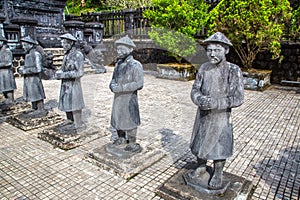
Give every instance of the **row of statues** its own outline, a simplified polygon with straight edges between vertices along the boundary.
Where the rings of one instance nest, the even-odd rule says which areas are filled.
[[[193,172],[188,175],[191,179],[201,179],[204,172],[206,172],[207,160],[213,160],[214,168],[213,174],[208,183],[210,188],[215,189],[222,187],[222,180],[223,170],[226,159],[233,155],[233,131],[231,121],[231,109],[240,106],[244,100],[243,77],[239,67],[226,61],[226,55],[229,51],[229,47],[233,45],[222,33],[218,32],[203,41],[210,62],[202,64],[197,73],[191,92],[191,99],[198,107],[190,144],[191,151],[197,158],[197,167]],[[119,147],[128,152],[140,152],[142,147],[136,142],[137,128],[140,124],[140,119],[138,99],[138,90],[143,88],[144,81],[142,64],[133,58],[132,52],[135,47],[134,42],[127,36],[118,39],[115,43],[118,57],[109,87],[114,94],[114,98],[111,116],[111,126],[117,130],[118,137],[113,143],[114,147]],[[84,73],[83,67],[84,63],[84,55],[74,47],[77,39],[69,33],[60,36],[61,42],[64,52],[64,56],[61,69],[57,70],[54,77],[61,80],[61,85],[58,108],[66,113],[67,119],[63,126],[66,130],[79,129],[84,129],[85,126],[82,120],[82,110],[84,107],[84,99],[80,80]],[[24,77],[24,99],[32,104],[32,110],[43,110],[43,102],[45,95],[40,75],[41,69],[41,55],[34,49],[37,42],[28,37],[21,39],[24,50],[27,52],[25,59],[25,65],[18,70]],[[4,95],[9,101],[13,101],[13,90],[17,88],[13,78],[11,66],[12,54],[4,44],[1,50],[0,54],[4,59],[0,60],[0,88]],[[2,36],[0,45],[7,41]]]

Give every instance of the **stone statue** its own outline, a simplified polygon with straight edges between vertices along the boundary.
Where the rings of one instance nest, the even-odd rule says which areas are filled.
[[[11,51],[6,44],[7,41],[6,38],[1,35],[0,36],[0,58],[1,56],[0,63],[0,89],[6,99],[4,104],[10,104],[14,102],[14,90],[16,89],[16,85],[12,64],[13,56]]]
[[[39,45],[36,46],[36,51],[38,51],[42,56],[42,79],[49,80],[53,79],[56,71],[55,65],[54,67],[53,62],[54,54],[50,51],[44,51],[44,49]]]
[[[66,112],[67,121],[64,124],[64,129],[69,130],[82,130],[86,128],[82,120],[82,110],[85,106],[84,102],[82,89],[81,84],[81,78],[84,74],[84,56],[80,51],[76,50],[75,43],[78,40],[72,35],[68,33],[60,36],[62,46],[64,50],[64,56],[62,65],[61,69],[56,71],[55,75],[56,79],[61,79],[61,85],[58,109],[59,108],[62,111]]]
[[[111,126],[117,130],[118,135],[118,139],[113,142],[113,145],[118,146],[126,144],[124,150],[130,152],[137,152],[141,151],[140,145],[136,142],[137,128],[140,124],[140,120],[138,100],[137,91],[142,89],[144,80],[143,75],[143,68],[140,62],[134,59],[132,55],[132,52],[135,47],[135,45],[131,39],[127,36],[126,36],[119,39],[115,42],[117,50],[118,60],[115,66],[112,79],[109,86],[111,90],[114,94],[114,99],[111,117]]]
[[[82,52],[84,52],[85,56],[85,57],[88,61],[91,66],[92,69],[95,69],[95,73],[98,74],[106,73],[106,69],[103,64],[104,60],[103,58],[104,56],[102,52],[103,50],[100,45],[98,45],[95,47],[94,48],[86,43],[85,41],[81,46]]]
[[[229,47],[233,45],[231,43],[222,33],[217,32],[205,40],[204,41],[209,62],[203,64],[199,69],[191,91],[191,99],[198,107],[198,109],[195,121],[190,145],[191,151],[197,158],[197,168],[190,174],[191,178],[197,179],[197,178],[201,179],[202,174],[206,172],[206,166],[207,160],[213,160],[214,168],[208,183],[208,187],[212,189],[218,189],[222,187],[222,183],[223,169],[226,159],[233,155],[233,131],[231,121],[231,109],[240,106],[244,100],[243,74],[237,65],[227,62],[225,56],[229,51]]]
[[[40,53],[35,49],[37,44],[37,41],[33,40],[30,36],[26,36],[26,37],[21,38],[21,40],[23,48],[27,54],[26,53],[25,60],[25,65],[19,68],[19,73],[23,75],[24,77],[23,97],[26,102],[31,102],[32,104],[32,109],[37,111],[37,113],[41,112],[45,112],[44,107],[44,103],[45,95],[43,86],[41,78],[42,68],[42,57]]]

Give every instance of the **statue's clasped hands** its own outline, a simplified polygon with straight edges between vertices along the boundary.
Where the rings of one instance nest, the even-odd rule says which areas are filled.
[[[115,93],[118,93],[122,91],[122,86],[117,83],[112,83],[110,86],[111,91]]]
[[[55,78],[57,79],[61,79],[62,77],[63,71],[61,70],[57,70],[55,74]]]

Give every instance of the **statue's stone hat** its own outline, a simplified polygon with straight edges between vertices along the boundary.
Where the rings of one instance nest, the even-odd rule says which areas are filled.
[[[60,39],[65,39],[69,40],[74,41],[76,42],[77,40],[72,34],[68,33],[64,34],[58,37],[62,38]]]
[[[32,44],[38,44],[38,42],[37,41],[32,39],[30,36],[28,36],[21,38],[20,41],[25,42]]]
[[[217,32],[215,33],[203,41],[203,44],[206,45],[209,43],[214,42],[221,43],[225,44],[229,46],[232,46],[232,44],[228,38],[223,34],[221,32]]]
[[[115,41],[115,44],[118,45],[124,45],[135,48],[136,46],[133,42],[128,36],[128,35],[125,36]]]
[[[7,41],[7,39],[3,36],[0,34],[0,41]]]

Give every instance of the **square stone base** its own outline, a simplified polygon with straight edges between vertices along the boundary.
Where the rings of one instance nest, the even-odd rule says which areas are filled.
[[[172,80],[187,81],[195,79],[195,75],[196,71],[195,67],[189,64],[174,64],[170,63],[168,64],[158,64],[157,67],[158,74],[157,77],[160,78],[168,79]]]
[[[106,135],[101,134],[100,131],[99,132],[97,128],[92,127],[77,131],[70,132],[69,134],[60,132],[57,128],[57,126],[45,130],[42,132],[38,133],[38,138],[42,140],[46,141],[58,148],[65,150],[69,150],[82,145],[89,142],[99,138]]]
[[[185,168],[182,169],[168,180],[156,191],[157,195],[167,200],[176,200],[180,199],[185,200],[185,199],[210,200],[223,199],[229,200],[240,199],[246,200],[250,193],[252,186],[251,182],[243,178],[230,173],[224,172],[223,175],[223,179],[229,180],[229,184],[226,190],[223,194],[216,195],[213,191],[209,192],[205,191],[200,192],[193,187],[187,185],[183,177],[190,169]]]
[[[27,131],[38,128],[45,127],[57,124],[63,121],[63,118],[59,115],[58,114],[53,112],[49,112],[42,116],[34,118],[31,118],[26,115],[27,112],[23,112],[23,113],[12,116],[6,119],[7,122],[18,128],[23,129],[21,130]]]
[[[19,114],[26,111],[31,109],[31,105],[25,102],[14,102],[16,103],[9,104],[1,103],[0,106],[0,117],[6,117],[12,115]]]
[[[133,156],[123,158],[119,156],[108,153],[106,149],[107,144],[101,147],[94,149],[86,154],[85,158],[90,162],[98,166],[103,169],[111,172],[126,179],[128,179],[134,176],[146,168],[150,166],[162,158],[166,153],[159,149],[153,149],[149,147],[143,148],[142,146],[142,152],[131,155]]]

